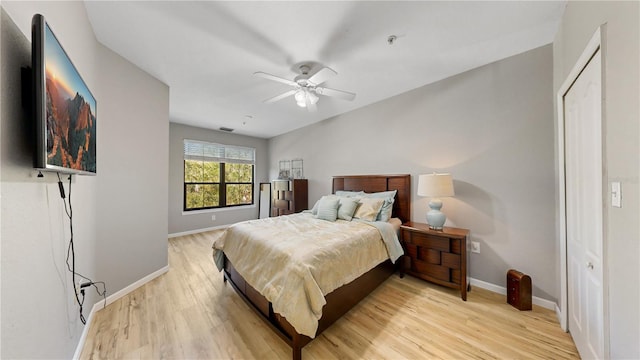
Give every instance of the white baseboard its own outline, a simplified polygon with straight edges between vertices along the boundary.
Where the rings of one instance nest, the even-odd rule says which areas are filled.
[[[561,327],[563,331],[568,332],[568,327],[565,325],[563,325],[567,323],[564,320],[563,313],[558,305],[556,305],[555,308],[555,310],[558,322],[560,323],[560,327]]]
[[[501,286],[500,286],[480,280],[474,278],[470,278],[470,285],[475,286],[494,292],[501,294],[506,295],[506,288]]]
[[[168,265],[150,274],[113,294],[109,295],[106,300],[99,301],[93,305],[92,309],[88,317],[73,357],[74,360],[79,359],[85,343],[91,323],[95,313],[110,304],[156,278],[166,273],[169,269],[169,265]]]
[[[172,238],[182,236],[200,233],[203,232],[221,229],[227,228],[230,225],[228,224],[224,225],[206,228],[193,230],[182,232],[169,234],[167,238]]]
[[[505,295],[507,294],[506,288],[504,287],[489,283],[478,279],[470,278],[470,284],[490,291]],[[559,310],[556,303],[548,300],[533,296],[532,299],[532,303],[550,310],[556,311],[557,315]]]

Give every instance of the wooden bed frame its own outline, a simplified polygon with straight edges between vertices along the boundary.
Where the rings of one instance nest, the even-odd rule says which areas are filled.
[[[395,267],[388,259],[353,281],[338,288],[325,296],[326,304],[323,308],[323,314],[319,322],[316,337],[367,296],[395,271]],[[307,336],[299,334],[283,316],[273,311],[272,304],[242,278],[225,256],[224,267],[224,282],[228,280],[236,291],[286,343],[292,347],[293,360],[300,360],[302,348],[314,339]],[[339,190],[374,192],[397,190],[392,216],[400,218],[402,222],[410,221],[411,200],[411,180],[410,175],[359,175],[357,176],[334,176],[332,182],[332,192],[334,193]]]

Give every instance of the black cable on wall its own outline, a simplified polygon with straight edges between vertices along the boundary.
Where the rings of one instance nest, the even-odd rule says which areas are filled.
[[[79,316],[82,323],[86,325],[86,320],[83,314],[83,306],[85,298],[85,288],[91,286],[95,288],[97,294],[103,297],[106,307],[106,286],[105,282],[101,281],[96,282],[85,276],[77,272],[75,268],[75,254],[74,243],[73,220],[73,212],[71,199],[72,191],[72,174],[68,178],[69,182],[68,187],[68,200],[66,196],[64,185],[61,180],[60,173],[57,173],[58,179],[58,184],[60,195],[63,200],[66,214],[69,220],[70,234],[70,238],[67,251],[66,262],[68,271],[72,274],[72,278],[74,294],[75,299],[79,307]],[[76,280],[77,277],[83,280],[80,284]],[[97,286],[101,284],[102,290]]]

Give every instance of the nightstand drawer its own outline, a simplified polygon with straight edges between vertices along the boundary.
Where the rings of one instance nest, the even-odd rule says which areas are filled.
[[[405,243],[404,248],[406,255],[413,259],[417,259],[432,264],[441,265],[441,260],[440,251],[426,248],[427,247],[412,245],[414,244]]]
[[[450,273],[449,268],[444,267],[439,265],[432,264],[419,260],[415,260],[411,262],[411,269],[417,272],[446,282],[450,282]]]
[[[413,244],[417,246],[425,247],[430,249],[434,249],[442,251],[449,252],[450,250],[450,242],[448,238],[438,237],[427,234],[425,234],[414,232],[410,232],[410,236],[408,239],[403,237],[403,241],[404,240]]]
[[[289,207],[289,201],[285,200],[275,200],[274,203],[274,208],[281,209],[288,209]]]
[[[441,252],[437,250],[424,248],[425,247],[420,247],[419,254],[419,259],[427,262],[431,264],[433,264],[440,265],[442,261],[441,256]]]
[[[288,201],[290,201],[294,199],[294,192],[292,191],[284,191],[284,199]]]
[[[461,264],[461,262],[460,255],[458,255],[450,253],[441,253],[441,255],[442,263],[441,261],[442,266],[452,269],[459,269]]]

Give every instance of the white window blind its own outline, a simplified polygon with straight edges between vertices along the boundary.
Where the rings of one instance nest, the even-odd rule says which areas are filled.
[[[191,160],[226,163],[247,164],[255,164],[255,149],[253,148],[219,144],[185,139],[184,142],[184,160]]]

